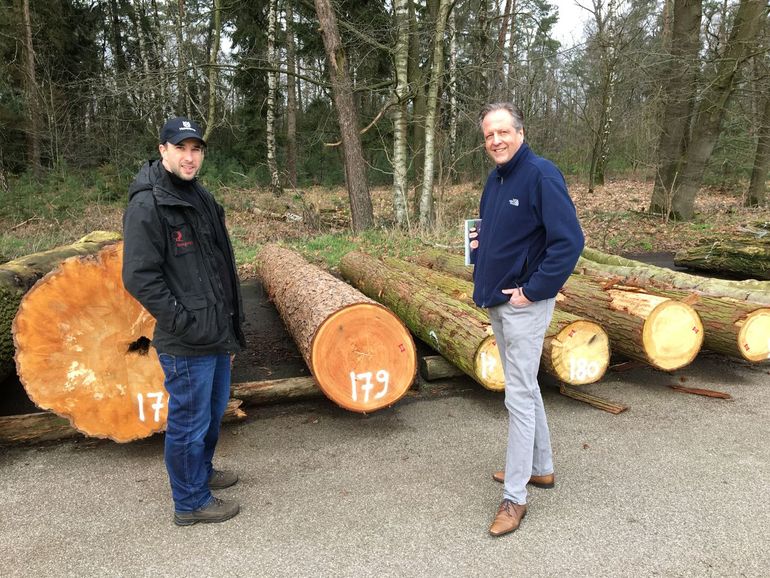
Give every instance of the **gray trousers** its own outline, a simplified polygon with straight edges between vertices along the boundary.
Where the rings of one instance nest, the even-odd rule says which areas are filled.
[[[545,332],[551,320],[555,304],[555,298],[535,302],[525,307],[514,307],[509,302],[488,309],[489,315],[503,365],[505,381],[505,405],[509,414],[509,429],[506,459],[503,497],[519,504],[527,504],[527,483],[531,475],[546,475],[554,472],[550,435],[537,377]]]

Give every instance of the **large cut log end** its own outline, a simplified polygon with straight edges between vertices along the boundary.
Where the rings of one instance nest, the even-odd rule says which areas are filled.
[[[312,340],[311,348],[312,372],[324,394],[345,409],[365,413],[392,405],[405,395],[415,378],[417,366],[416,348],[410,333],[399,319],[390,311],[381,305],[373,303],[356,303],[335,311],[319,327]]]
[[[610,356],[609,342],[607,334],[597,323],[585,320],[579,320],[568,324],[551,339],[550,358],[546,362],[550,361],[552,368],[551,373],[563,382],[574,385],[581,385],[593,383],[601,379],[609,366]]]
[[[503,369],[497,343],[494,336],[489,336],[482,341],[481,345],[477,349],[474,361],[475,377],[478,382],[487,389],[494,391],[503,391],[505,388],[505,382]]]
[[[107,437],[121,443],[148,436],[165,428],[168,396],[163,386],[164,378],[155,350],[149,345],[156,321],[124,289],[121,279],[122,248],[121,244],[109,246],[94,256],[70,258],[38,282],[23,298],[13,325],[17,372],[29,396],[38,406],[68,418],[77,430],[93,437]]]
[[[761,308],[747,315],[740,325],[738,336],[738,348],[745,359],[751,362],[759,362],[767,360],[770,356],[770,309],[766,308]]]
[[[703,343],[704,335],[703,326],[700,318],[695,310],[691,306],[679,301],[668,299],[661,302],[653,308],[647,317],[643,327],[642,338],[648,359],[652,365],[662,370],[671,371],[685,366],[692,362],[700,350]]]

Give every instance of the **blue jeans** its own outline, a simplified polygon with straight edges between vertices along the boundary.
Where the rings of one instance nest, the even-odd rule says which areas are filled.
[[[489,315],[503,365],[505,381],[505,405],[509,414],[509,426],[503,497],[519,504],[527,504],[527,483],[531,475],[546,475],[554,472],[550,434],[537,377],[545,334],[551,320],[556,300],[552,298],[532,303],[524,307],[515,307],[507,303],[488,309]]]
[[[194,511],[208,504],[212,496],[207,484],[212,472],[212,459],[218,439],[222,417],[228,402],[230,390],[230,358],[229,354],[194,356],[177,356],[161,353],[159,359],[165,375],[165,387],[169,395],[167,424],[165,436],[165,462],[169,477],[176,512]]]

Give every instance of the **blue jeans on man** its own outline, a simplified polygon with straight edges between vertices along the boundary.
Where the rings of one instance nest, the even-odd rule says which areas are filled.
[[[213,469],[212,460],[219,435],[221,421],[229,399],[231,360],[228,354],[192,356],[178,356],[162,353],[158,355],[165,375],[165,387],[169,395],[167,426],[165,436],[165,462],[170,481],[176,512],[190,512],[206,506],[213,498],[208,485]]]

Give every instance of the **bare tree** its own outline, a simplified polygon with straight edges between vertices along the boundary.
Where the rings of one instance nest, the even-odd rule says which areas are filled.
[[[297,71],[295,38],[294,31],[294,14],[291,0],[285,3],[286,32],[287,70],[287,95],[286,112],[287,122],[286,145],[286,168],[289,187],[297,188],[297,162],[296,139],[298,106],[297,105],[297,92],[295,75]]]
[[[210,48],[208,78],[208,110],[206,128],[204,136],[204,140],[208,140],[215,126],[216,122],[217,88],[218,76],[218,54],[220,45],[221,25],[221,0],[213,0],[212,28],[211,33],[212,40]]]
[[[40,125],[38,99],[38,87],[36,78],[35,57],[33,42],[31,18],[29,4],[29,0],[22,0],[22,8],[24,35],[25,72],[24,81],[26,104],[27,128],[26,132],[27,146],[27,160],[35,175],[39,176],[41,170]]]
[[[352,229],[357,232],[370,228],[374,225],[373,210],[366,175],[366,166],[358,128],[357,115],[354,102],[352,84],[347,68],[345,53],[341,42],[336,19],[330,0],[314,0],[323,39],[342,140],[346,178],[351,208]]]
[[[408,78],[409,42],[409,23],[408,0],[394,0],[394,15],[396,27],[396,44],[393,57],[395,65],[396,84],[395,89],[395,103],[392,114],[394,130],[393,152],[393,191],[394,213],[396,224],[400,227],[408,226],[408,214],[407,193],[408,189],[407,172],[407,153],[408,143],[407,120],[407,96],[409,92]]]
[[[269,0],[269,7],[267,41],[267,57],[269,70],[267,74],[268,82],[266,123],[267,155],[267,163],[271,178],[270,188],[274,196],[282,196],[282,190],[276,157],[275,118],[275,96],[278,77],[276,57],[275,39],[277,23],[277,0]]]

